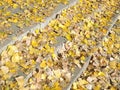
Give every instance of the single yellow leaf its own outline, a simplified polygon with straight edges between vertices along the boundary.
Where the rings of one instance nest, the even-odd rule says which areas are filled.
[[[34,47],[30,46],[29,49],[29,53],[31,54],[36,53],[34,54],[39,54],[39,50],[35,49]]]
[[[117,66],[120,71],[120,63],[118,63]]]
[[[12,57],[12,62],[19,62],[21,58],[18,53],[15,53]]]
[[[100,85],[96,85],[94,88],[94,90],[102,90],[100,88],[102,87]]]
[[[66,34],[66,36],[64,36],[68,39],[67,40],[71,41],[72,39],[71,35],[70,34]]]
[[[4,74],[2,78],[3,78],[3,80],[9,79],[10,77],[11,76],[7,73],[8,74]]]
[[[43,73],[42,75],[41,73],[41,79],[45,80],[47,76],[47,75]]]
[[[78,66],[80,66],[80,64],[79,60],[74,60],[74,63]]]
[[[11,22],[16,23],[19,21],[17,20],[19,19],[15,18],[11,20]]]
[[[86,38],[90,39],[88,38],[90,38],[90,34],[86,34]]]
[[[9,68],[6,66],[1,66],[1,68],[0,68],[3,74],[7,74],[9,72]]]
[[[47,62],[47,66],[50,67],[54,66],[53,65],[53,61],[52,60],[48,60]]]
[[[52,53],[52,58],[56,58],[58,56],[56,54]]]
[[[18,51],[17,47],[13,45],[9,45],[7,49],[8,55],[11,55],[9,56],[14,55],[17,51],[18,53]]]
[[[99,71],[98,76],[105,76],[105,73],[104,72],[100,72]]]
[[[35,32],[37,34],[39,34],[39,29],[36,29]]]
[[[41,69],[42,68],[45,68],[47,65],[46,61],[44,59],[40,64]]]
[[[84,60],[83,61],[85,60],[85,56],[81,56],[80,60]]]
[[[109,64],[110,68],[115,69],[117,68],[117,63],[114,59],[113,61],[110,61]]]
[[[78,16],[74,16],[73,19],[74,22],[76,23],[78,20]]]
[[[38,42],[36,40],[32,40],[32,43],[31,43],[33,47],[37,47],[38,46]]]
[[[31,90],[36,90],[37,88],[37,86],[33,84],[31,84],[30,87]]]
[[[110,89],[111,90],[117,90],[117,87],[116,89],[113,85]]]
[[[120,49],[118,48],[120,48],[120,44],[114,44],[116,48]]]
[[[108,30],[104,29],[101,31],[105,34],[108,32],[106,31]]]
[[[18,76],[20,77],[15,78],[18,84],[18,85],[20,88],[24,86],[24,77],[22,76]]]
[[[60,78],[61,77],[61,73],[60,70],[55,70],[54,73],[57,78]]]
[[[62,88],[60,86],[59,82],[55,82],[52,88],[50,89],[53,90],[62,90]]]
[[[80,85],[84,85],[88,84],[88,81],[84,80],[81,79],[80,81],[79,79]]]
[[[86,39],[85,39],[82,41],[86,44],[88,44],[88,40]]]
[[[18,6],[19,5],[15,3],[12,5],[15,10]]]
[[[78,83],[74,82],[72,88],[75,90],[77,90],[77,84]]]
[[[64,25],[67,27],[69,27],[71,24],[70,20],[67,20]]]
[[[51,90],[51,88],[47,85],[46,84],[43,86],[43,90]]]
[[[66,5],[67,3],[68,5],[68,0],[60,0],[60,2]]]

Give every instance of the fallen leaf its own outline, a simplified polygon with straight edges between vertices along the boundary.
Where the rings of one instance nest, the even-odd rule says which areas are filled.
[[[7,74],[9,72],[9,68],[6,66],[1,66],[1,68],[0,68],[3,74]]]

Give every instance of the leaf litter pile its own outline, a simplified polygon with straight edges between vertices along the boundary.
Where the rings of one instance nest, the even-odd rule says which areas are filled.
[[[16,41],[15,44],[7,46],[7,49],[2,52],[0,58],[0,89],[3,90],[57,90],[61,90],[67,86],[71,80],[71,79],[76,68],[82,68],[86,61],[87,57],[91,56],[89,65],[82,75],[72,84],[71,90],[102,90],[100,89],[107,90],[116,90],[120,88],[120,49],[120,21],[117,16],[118,21],[117,19],[112,29],[107,27],[110,26],[111,19],[117,11],[119,14],[118,8],[119,4],[119,0],[100,1],[92,0],[86,1],[79,0],[79,2],[74,6],[62,11],[61,14],[56,16],[56,19],[52,20],[44,29],[38,29],[33,33],[29,33],[25,36],[20,41]],[[109,29],[111,29],[109,33],[108,32]]]
[[[44,22],[44,19],[52,14],[55,9],[60,3],[65,4],[69,3],[68,2],[68,0],[0,0],[0,41],[4,39],[9,35],[11,35],[15,30],[13,29],[18,29],[20,30],[24,28],[25,27],[32,26],[30,25],[34,24],[41,22]]]

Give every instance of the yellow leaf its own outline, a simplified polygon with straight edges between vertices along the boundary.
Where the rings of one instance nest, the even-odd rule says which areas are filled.
[[[78,83],[74,82],[72,88],[75,90],[77,90],[77,84]]]
[[[43,90],[51,90],[51,88],[45,84],[43,87]]]
[[[64,18],[67,14],[66,10],[62,10],[62,14],[61,14]]]
[[[113,40],[115,40],[115,34],[113,33],[111,33],[110,36],[112,39]]]
[[[61,0],[61,3],[66,4],[68,4],[68,0]]]
[[[117,66],[118,68],[120,71],[120,64],[119,62]]]
[[[18,6],[19,5],[14,3],[13,5],[12,5],[15,10]]]
[[[109,48],[108,46],[107,51],[108,54],[112,54],[112,51],[110,47]]]
[[[76,23],[78,20],[78,16],[74,16],[73,19],[74,22]]]
[[[85,39],[82,41],[86,44],[88,44],[88,40],[86,39]]]
[[[59,84],[58,82],[55,82],[51,90],[62,90],[62,89]]]
[[[31,64],[35,65],[36,64],[35,60],[31,60]]]
[[[3,80],[9,79],[10,77],[11,76],[7,73],[8,74],[4,74],[2,78],[3,78]]]
[[[60,70],[55,70],[54,73],[57,78],[60,78],[61,77],[61,73]]]
[[[46,61],[44,59],[40,64],[41,69],[42,68],[45,68],[47,65]]]
[[[20,77],[15,78],[18,84],[18,85],[20,88],[24,86],[24,77],[22,76],[18,76]]]
[[[9,3],[7,4],[12,4],[14,2],[11,0],[5,0],[5,2]]]
[[[36,17],[35,20],[37,22],[44,22],[44,21],[43,17]]]
[[[79,80],[81,86],[82,85],[88,84],[89,83],[85,80],[81,80],[83,79]]]
[[[56,30],[59,30],[59,27],[55,25],[54,26],[53,28]]]
[[[54,77],[49,75],[47,78],[47,79],[52,80],[54,79]]]
[[[80,64],[79,60],[74,60],[74,63],[78,66],[80,66]]]
[[[110,89],[111,90],[117,90],[117,87],[116,89],[113,85]]]
[[[9,68],[6,66],[1,66],[1,68],[0,68],[3,74],[7,74],[9,72]]]
[[[71,23],[69,19],[68,21],[66,21],[64,25],[67,27],[69,27]]]
[[[10,73],[14,74],[15,72],[16,74],[16,69],[10,69]]]
[[[15,53],[12,57],[12,62],[19,62],[21,58],[20,57],[18,53]]]
[[[45,47],[46,49],[50,49],[50,48],[49,44],[46,44]]]
[[[9,45],[7,49],[8,53],[9,56],[10,54],[10,56],[14,54],[15,52],[19,52],[18,51],[17,47],[13,45]]]
[[[82,86],[79,85],[77,90],[87,90],[87,89],[82,87]]]
[[[47,62],[47,66],[50,67],[54,66],[53,65],[53,61],[52,60],[48,60]]]
[[[93,26],[93,22],[89,20],[87,20],[87,27],[89,28]]]
[[[41,79],[44,79],[42,80],[46,79],[47,75],[45,74],[41,74]]]
[[[4,16],[8,16],[11,15],[11,12],[9,11],[5,13]]]
[[[56,58],[57,57],[56,54],[53,53],[52,56],[52,58]]]
[[[94,90],[100,90],[101,86],[100,85],[96,85],[94,88]]]
[[[37,47],[38,46],[38,42],[36,40],[32,40],[32,45],[33,47]]]
[[[75,53],[71,50],[70,49],[69,54],[70,56],[74,57],[75,55]]]
[[[104,35],[105,33],[106,35],[107,31],[106,29],[102,29],[101,31]]]
[[[117,63],[114,59],[114,61],[110,61],[109,66],[111,67],[109,68],[116,69],[117,65]]]
[[[90,34],[86,34],[86,38],[90,39],[88,38],[90,38]]]
[[[31,46],[29,48],[29,53],[31,54],[35,54],[33,53],[38,54],[39,54],[40,50],[36,49]]]
[[[100,72],[99,71],[98,76],[104,76],[106,75],[102,72]]]
[[[37,8],[33,8],[33,10],[31,10],[35,13],[39,10]]]
[[[83,61],[85,60],[85,56],[81,56],[80,60],[84,60]]]
[[[66,27],[62,24],[60,23],[59,23],[59,27],[63,29]]]
[[[12,19],[9,19],[10,22],[17,23],[18,21],[18,19],[16,18]]]
[[[120,49],[118,48],[120,48],[120,44],[114,44],[116,48]]]
[[[68,34],[65,36],[67,39],[67,40],[71,41],[72,39],[70,34]]]
[[[94,77],[95,75],[97,77],[99,72],[95,71],[94,73]]]
[[[39,29],[36,29],[35,32],[37,34],[39,34]]]
[[[96,42],[95,41],[91,41],[91,44],[95,46],[96,44]]]
[[[21,64],[22,67],[26,69],[30,67],[25,64]]]
[[[52,20],[49,24],[49,26],[53,27],[53,25],[54,27],[57,21],[56,20]]]
[[[11,69],[12,68],[16,67],[16,64],[10,61],[7,61],[5,64],[7,67]]]
[[[32,90],[36,90],[37,88],[37,86],[33,84],[31,86],[30,84],[30,89]]]
[[[11,82],[13,83],[10,83],[10,87],[12,87],[12,88],[16,86],[17,84],[15,82]]]

